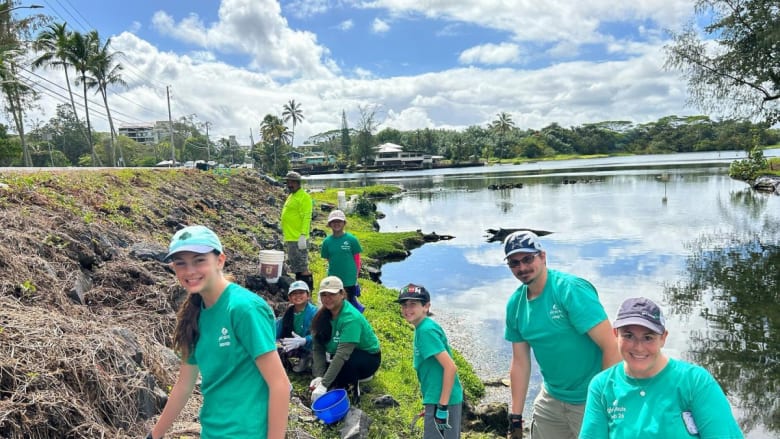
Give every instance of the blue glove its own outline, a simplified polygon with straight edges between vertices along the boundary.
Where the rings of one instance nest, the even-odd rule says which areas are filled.
[[[449,415],[448,406],[442,405],[437,404],[435,410],[434,419],[437,430],[442,431],[447,430],[452,428],[450,424],[448,423],[449,419]]]

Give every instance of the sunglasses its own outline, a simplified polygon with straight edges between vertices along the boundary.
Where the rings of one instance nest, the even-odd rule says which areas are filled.
[[[507,260],[507,264],[509,268],[514,268],[518,267],[522,265],[529,265],[534,262],[534,258],[540,254],[539,252],[527,255],[519,259],[511,259]]]

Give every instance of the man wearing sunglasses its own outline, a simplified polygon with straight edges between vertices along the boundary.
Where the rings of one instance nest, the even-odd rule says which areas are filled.
[[[505,259],[512,274],[522,283],[510,298],[506,310],[505,339],[512,343],[512,359],[510,368],[511,402],[509,421],[510,438],[523,438],[523,411],[528,391],[531,372],[531,348],[543,378],[542,388],[534,401],[530,432],[531,439],[577,439],[581,425],[588,386],[592,377],[602,370],[620,361],[610,322],[593,285],[577,276],[547,268],[545,252],[537,235],[529,231],[520,231],[510,234],[504,241]]]

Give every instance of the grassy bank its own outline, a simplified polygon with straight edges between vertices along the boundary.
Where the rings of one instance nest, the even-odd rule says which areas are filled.
[[[363,278],[360,282],[362,291],[360,299],[366,307],[365,315],[375,329],[382,345],[382,364],[378,373],[369,385],[371,393],[361,400],[360,407],[372,417],[375,423],[371,430],[371,437],[382,438],[407,437],[409,423],[422,408],[416,374],[412,366],[413,351],[412,346],[413,328],[402,319],[398,305],[394,302],[398,292]],[[350,213],[347,217],[347,230],[359,239],[364,250],[364,264],[371,264],[381,260],[397,258],[406,253],[407,249],[420,246],[423,242],[419,232],[375,232],[373,226],[375,215],[362,216]],[[401,191],[393,186],[373,186],[368,188],[328,189],[322,192],[313,192],[312,196],[318,206],[324,204],[337,205],[337,191],[342,190],[346,192],[347,200],[352,194],[369,199],[377,197],[388,197]],[[484,394],[484,387],[472,368],[462,356],[456,353],[456,361],[467,399],[475,403]],[[391,395],[401,404],[396,409],[375,409],[370,402],[371,398],[385,394]],[[310,252],[315,279],[323,279],[326,271],[325,261],[315,252]],[[325,223],[327,214],[323,214],[314,220],[312,227],[330,232]],[[309,378],[294,379],[294,386],[303,392]],[[338,437],[337,432],[325,429],[322,437]],[[475,433],[468,433],[463,436],[467,438],[494,437]],[[321,244],[321,238],[314,243]]]

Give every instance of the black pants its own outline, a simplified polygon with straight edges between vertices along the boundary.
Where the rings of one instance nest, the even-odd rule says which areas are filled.
[[[378,369],[381,363],[381,352],[371,353],[361,350],[355,349],[348,360],[344,364],[339,373],[330,387],[333,388],[345,388],[349,385],[357,383],[358,380],[366,378],[374,374]]]

